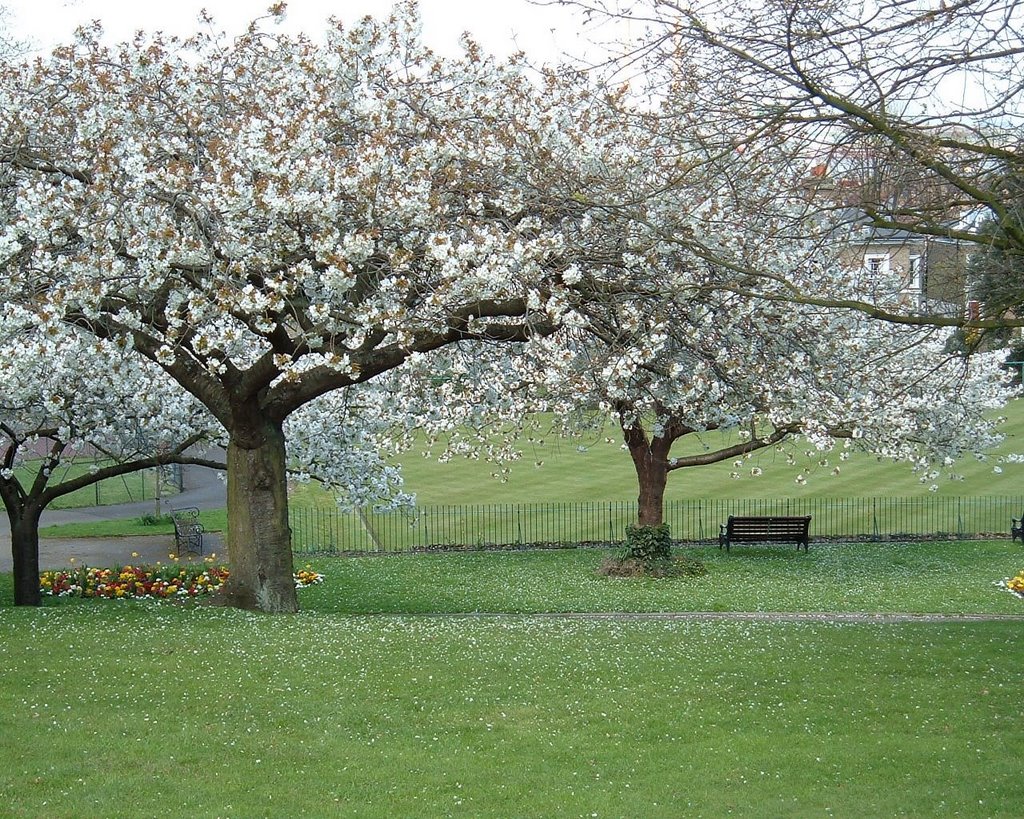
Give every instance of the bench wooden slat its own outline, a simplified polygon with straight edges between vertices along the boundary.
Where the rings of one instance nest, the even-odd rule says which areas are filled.
[[[719,548],[724,547],[729,550],[731,543],[780,543],[795,542],[798,550],[802,546],[806,552],[809,545],[809,528],[811,516],[729,516],[727,523],[722,525],[719,538]]]

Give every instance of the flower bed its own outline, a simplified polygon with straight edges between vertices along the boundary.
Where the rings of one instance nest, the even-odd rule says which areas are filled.
[[[223,566],[202,565],[134,566],[129,565],[112,569],[87,567],[43,572],[40,576],[41,593],[53,596],[119,599],[132,598],[150,598],[161,599],[198,597],[218,590],[228,578],[228,569]],[[295,574],[296,588],[303,588],[323,582],[323,576],[307,566]]]
[[[1019,597],[1024,598],[1024,569],[1014,577],[1006,579],[1000,582],[999,585]]]
[[[324,582],[324,576],[320,573],[312,570],[308,565],[294,574],[296,587],[299,589]]]

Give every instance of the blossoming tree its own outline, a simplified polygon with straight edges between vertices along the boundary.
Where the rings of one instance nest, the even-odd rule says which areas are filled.
[[[39,519],[46,507],[56,499],[106,479],[171,463],[193,463],[216,467],[220,464],[195,452],[220,429],[203,407],[153,365],[147,366],[131,352],[67,326],[53,325],[48,333],[39,331],[32,316],[9,307],[0,319],[0,495],[10,523],[16,605],[39,605]],[[66,469],[86,455],[92,463],[87,471],[75,473]],[[103,465],[97,465],[92,454],[102,455]]]
[[[753,301],[725,293],[698,303],[662,305],[646,317],[635,311],[618,325],[619,343],[606,344],[613,332],[610,323],[602,340],[579,333],[567,344],[556,335],[530,346],[528,354],[544,348],[546,401],[570,429],[611,418],[619,427],[638,479],[638,527],[658,527],[664,523],[664,496],[669,475],[678,470],[732,460],[736,476],[762,472],[752,454],[767,448],[815,451],[822,462],[842,440],[841,461],[852,447],[911,464],[930,485],[940,470],[966,455],[983,453],[1000,442],[996,412],[1013,394],[998,354],[964,356],[947,351],[950,331],[904,327],[865,318],[856,312]],[[687,454],[673,454],[673,447],[689,437],[697,441]],[[629,336],[642,343],[622,344],[621,333],[627,323]],[[580,416],[579,406],[597,407],[598,412]]]
[[[3,297],[131,347],[159,366],[206,406],[228,433],[229,602],[276,613],[296,610],[287,514],[284,423],[296,410],[332,390],[377,379],[409,359],[463,341],[520,342],[552,330],[566,307],[566,274],[575,262],[607,249],[588,240],[599,224],[588,218],[588,180],[599,176],[617,148],[599,121],[600,99],[586,97],[575,77],[550,72],[534,82],[517,62],[495,65],[469,43],[461,60],[442,60],[417,44],[413,11],[403,6],[387,24],[366,20],[348,31],[337,23],[322,46],[261,31],[257,25],[231,44],[203,35],[183,43],[156,36],[108,49],[92,31],[37,63],[4,70],[0,90],[0,204],[7,216],[0,243]]]
[[[998,411],[1014,394],[998,353],[963,355],[950,343],[952,330],[899,325],[866,317],[861,312],[752,298],[732,292],[733,275],[712,264],[689,281],[705,280],[698,297],[666,288],[659,299],[608,300],[581,305],[573,325],[526,344],[512,360],[478,358],[461,388],[465,392],[481,381],[504,394],[526,393],[531,408],[553,414],[556,431],[572,435],[604,429],[609,420],[618,427],[635,470],[638,489],[638,527],[660,527],[664,522],[664,499],[669,476],[679,470],[732,460],[735,476],[761,474],[760,460],[751,457],[760,450],[778,450],[787,464],[796,465],[798,454],[815,454],[812,462],[828,463],[836,473],[854,448],[908,464],[928,486],[965,455],[983,456],[1001,440]],[[837,296],[871,301],[884,309],[896,309],[901,283],[897,275],[866,281],[820,250],[799,269],[786,266],[801,255],[799,241],[786,241],[771,249],[764,243],[738,242],[729,255],[735,269],[748,265],[783,271],[810,288],[816,279]],[[704,262],[688,248],[665,243],[658,263],[665,265],[665,282],[675,281],[669,271]],[[488,402],[494,419],[512,428],[516,418],[500,415],[500,402]],[[445,386],[453,395],[460,392],[455,378]],[[838,460],[828,453],[839,446]],[[638,543],[651,544],[645,533]],[[668,532],[660,541],[668,549]]]
[[[126,348],[57,321],[41,328],[38,315],[9,304],[0,318],[0,494],[10,525],[17,605],[39,605],[39,523],[42,512],[55,500],[104,480],[167,464],[190,464],[224,470],[219,447],[223,442],[223,428],[204,406],[155,365]],[[284,431],[290,441],[288,471],[294,480],[315,476],[344,504],[355,506],[403,503],[400,473],[381,456],[395,423],[388,410],[389,395],[362,386],[325,395],[304,406],[287,420]],[[84,459],[87,470],[75,469]]]
[[[858,209],[865,223],[881,231],[958,243],[966,252],[1020,255],[1024,250],[1024,231],[1011,179],[1021,168],[1020,137],[1024,97],[1024,6],[1005,0],[907,3],[902,0],[854,0],[842,3],[795,0],[774,3],[740,0],[727,4],[712,0],[557,0],[582,12],[584,21],[630,20],[636,39],[613,45],[622,70],[635,74],[639,63],[649,84],[671,98],[689,86],[701,87],[706,117],[717,125],[721,141],[741,145],[776,143],[790,156],[787,163],[772,162],[778,192],[816,194],[808,204],[818,218],[801,226],[802,233],[829,242],[842,215],[838,203]],[[802,303],[846,307],[895,322],[999,331],[1024,326],[1024,316],[1005,308],[1007,295],[965,315],[963,299],[880,305],[869,299],[839,299],[828,290],[772,270],[753,270],[747,291]]]

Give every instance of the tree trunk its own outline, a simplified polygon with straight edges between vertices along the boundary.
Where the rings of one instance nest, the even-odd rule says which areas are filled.
[[[634,464],[639,486],[637,527],[626,527],[626,547],[631,558],[648,563],[653,560],[668,559],[671,553],[671,543],[668,527],[664,525],[664,496],[668,474],[668,456],[672,441],[663,437],[649,438],[638,421],[632,427],[624,428],[625,440]]]
[[[664,522],[664,496],[667,480],[668,470],[653,468],[638,473],[639,492],[638,499],[638,526],[661,526]]]
[[[272,613],[292,613],[298,611],[298,602],[294,584],[290,531],[288,517],[285,440],[281,424],[262,419],[253,425],[231,430],[227,454],[227,472],[228,552],[230,575],[222,596],[230,606]]]
[[[663,525],[664,519],[664,496],[668,475],[668,457],[670,442],[666,443],[663,438],[655,438],[652,442],[648,441],[646,435],[638,436],[626,434],[626,441],[636,472],[639,488],[637,525],[643,527]]]
[[[12,549],[14,588],[14,601],[16,606],[41,606],[39,548],[39,522],[42,509],[30,506],[13,510],[8,507],[8,515],[10,522]]]

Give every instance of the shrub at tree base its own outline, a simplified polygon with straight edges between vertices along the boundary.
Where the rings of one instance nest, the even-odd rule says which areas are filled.
[[[616,577],[645,577],[658,578],[681,577],[695,577],[708,574],[703,562],[687,557],[672,557],[670,531],[667,523],[656,526],[639,526],[627,525],[625,546],[619,557],[606,559],[598,569],[598,575]]]
[[[626,525],[626,533],[625,548],[621,559],[634,559],[645,563],[660,560],[669,560],[671,553],[671,542],[669,526],[665,523],[657,526],[640,526]]]

